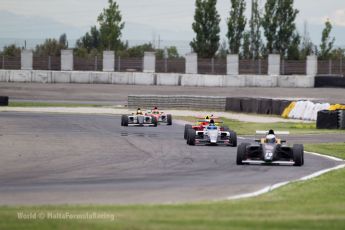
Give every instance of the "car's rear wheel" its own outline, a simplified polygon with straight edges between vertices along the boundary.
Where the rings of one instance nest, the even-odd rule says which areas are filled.
[[[126,115],[122,115],[121,120],[121,125],[124,126],[128,126],[128,116]]]
[[[191,145],[195,145],[196,133],[194,129],[189,129],[188,131],[187,140],[187,144]]]
[[[233,147],[237,147],[237,134],[235,132],[231,131],[230,132],[230,139],[229,137],[230,145]]]
[[[236,161],[237,165],[243,165],[243,161],[245,160],[247,146],[251,145],[248,143],[241,143],[238,148],[237,151],[237,156]]]
[[[187,140],[188,130],[192,128],[192,125],[186,124],[185,126],[184,135],[184,139]]]
[[[167,116],[167,125],[170,125],[168,126],[172,125],[172,116],[173,115],[169,114]]]
[[[294,144],[293,147],[293,159],[295,163],[294,166],[302,166],[304,163],[304,149],[303,145],[299,144]]]

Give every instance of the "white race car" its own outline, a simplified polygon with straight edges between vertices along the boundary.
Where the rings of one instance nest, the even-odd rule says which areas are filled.
[[[237,134],[233,131],[226,127],[220,127],[213,124],[211,124],[203,128],[203,130],[190,128],[187,131],[187,144],[191,145],[202,144],[207,144],[214,145],[223,144],[229,146],[236,147],[237,145]]]

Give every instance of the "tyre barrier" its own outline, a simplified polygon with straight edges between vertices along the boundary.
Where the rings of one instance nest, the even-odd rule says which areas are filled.
[[[317,129],[338,129],[339,127],[339,113],[338,111],[322,110],[318,112],[317,116],[317,120],[316,125]]]
[[[8,106],[9,104],[9,97],[5,96],[0,96],[0,106]]]
[[[340,88],[345,88],[345,77],[341,76],[333,76],[321,75],[315,77],[315,88],[327,87]]]
[[[338,125],[339,129],[345,129],[345,110],[338,110]]]

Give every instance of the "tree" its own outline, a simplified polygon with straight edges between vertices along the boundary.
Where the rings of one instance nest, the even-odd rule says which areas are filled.
[[[278,6],[276,0],[267,0],[265,6],[264,17],[263,15],[262,21],[262,25],[264,30],[264,34],[266,38],[267,43],[266,44],[265,49],[267,53],[274,53],[274,43],[276,39],[278,27],[278,19],[277,10]]]
[[[35,50],[34,51],[35,55],[42,56],[60,56],[61,54],[61,50],[63,49],[67,49],[68,47],[68,43],[66,34],[62,34],[58,40],[54,39],[46,39],[44,43],[36,46]]]
[[[170,59],[174,58],[178,58],[180,57],[177,49],[176,46],[169,46],[171,47],[167,47],[164,49],[157,49],[155,50],[157,59],[161,59],[165,58],[166,55],[166,58]]]
[[[265,13],[263,18],[262,23],[264,29],[264,33],[267,41],[266,48],[267,52],[272,53],[276,52],[280,54],[285,57],[288,49],[294,37],[294,34],[296,29],[295,20],[299,10],[293,8],[294,0],[267,0],[265,6]]]
[[[231,0],[231,6],[230,15],[228,19],[227,24],[228,28],[227,37],[229,41],[229,46],[230,52],[234,54],[238,54],[240,49],[242,39],[244,30],[246,25],[246,19],[244,15],[245,10],[246,8],[246,4],[245,0]]]
[[[209,58],[214,57],[219,48],[220,34],[219,36],[220,30],[219,24],[220,22],[220,17],[218,13],[216,8],[217,0],[196,0],[196,6],[194,18],[195,21],[192,26],[193,29],[196,34],[196,36],[190,44],[194,52],[198,53],[198,56],[204,58]]]
[[[332,39],[330,36],[330,34],[332,30],[332,25],[330,21],[328,19],[325,23],[325,27],[322,33],[322,37],[321,41],[319,57],[321,59],[328,59],[332,50],[334,45],[335,40],[334,36]]]
[[[76,47],[79,49],[83,48],[84,49],[88,52],[89,52],[93,49],[97,49],[97,50],[101,51],[101,42],[100,33],[96,26],[92,26],[89,33],[88,31],[82,38],[78,39],[76,43]]]
[[[243,59],[250,59],[252,57],[251,50],[251,42],[250,37],[251,39],[251,33],[249,31],[245,31],[247,32],[244,32],[243,37],[242,54],[241,55]]]
[[[122,30],[123,29],[125,25],[122,21],[122,17],[121,13],[119,9],[119,5],[114,1],[112,0],[108,0],[109,5],[108,8],[103,9],[103,12],[100,14],[98,18],[98,22],[100,26],[100,37],[102,44],[103,48],[116,51],[122,48],[123,48],[123,43],[121,42]]]
[[[3,52],[0,54],[4,56],[14,57],[18,57],[22,54],[21,53],[22,48],[19,47],[14,44],[8,46],[6,46],[3,48]]]
[[[288,48],[287,52],[287,56],[288,60],[299,60],[301,57],[300,48],[301,38],[299,34],[297,33],[296,32],[293,36],[293,38]]]
[[[227,58],[228,52],[227,42],[224,38],[224,41],[223,39],[220,45],[219,51],[217,53],[217,57],[220,58],[224,59]]]
[[[252,11],[250,23],[250,47],[251,57],[255,59],[259,58],[260,56],[260,50],[262,45],[261,34],[260,27],[261,29],[261,18],[259,8],[258,0],[252,0]]]
[[[278,2],[279,4],[277,12],[279,21],[279,26],[277,36],[275,43],[276,43],[275,47],[278,52],[279,52],[284,58],[289,47],[291,42],[293,42],[294,39],[300,36],[295,34],[296,29],[295,20],[297,15],[299,11],[296,9],[294,9],[294,0],[279,0]]]

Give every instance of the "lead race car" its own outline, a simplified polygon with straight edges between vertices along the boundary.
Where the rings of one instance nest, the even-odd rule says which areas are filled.
[[[172,116],[171,114],[167,114],[161,111],[159,111],[157,107],[155,107],[151,110],[146,111],[145,115],[150,116],[152,116],[156,118],[158,122],[158,124],[163,124],[163,123],[169,126],[172,125]]]
[[[158,123],[158,121],[156,117],[155,116],[147,115],[146,115],[142,112],[140,108],[138,108],[136,112],[137,113],[133,113],[130,115],[122,115],[121,120],[121,126],[150,126],[157,127]]]
[[[187,144],[190,145],[203,144],[216,145],[223,144],[229,146],[236,147],[237,145],[237,134],[233,131],[231,130],[227,127],[221,127],[216,125],[215,121],[211,119],[209,125],[206,125],[196,126],[187,130]]]
[[[290,132],[275,132],[272,130],[267,131],[256,131],[256,134],[262,134],[267,135],[260,139],[255,139],[256,144],[245,143],[241,143],[238,148],[237,153],[237,157],[236,161],[238,165],[249,164],[266,164],[289,165],[300,166],[304,165],[304,146],[301,144],[294,144],[292,147],[287,145],[286,140],[283,140],[276,137],[276,135],[288,135]]]

